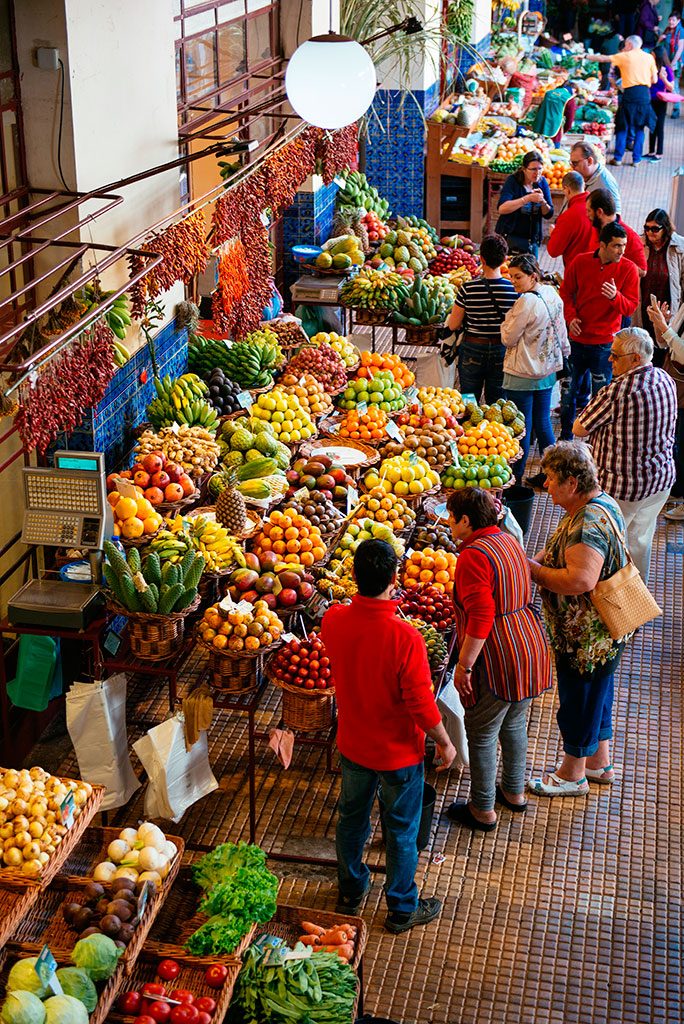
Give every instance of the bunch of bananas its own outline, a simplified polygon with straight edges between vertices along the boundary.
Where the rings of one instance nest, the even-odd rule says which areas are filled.
[[[199,425],[211,433],[215,433],[219,420],[218,413],[207,399],[208,387],[196,374],[187,373],[173,381],[168,374],[162,379],[155,377],[154,384],[158,395],[147,408],[147,417],[156,429],[173,424]]]
[[[224,369],[227,375],[245,388],[258,388],[267,386],[272,383],[275,370],[285,361],[276,334],[267,328],[252,331],[240,342],[236,342],[228,348],[224,361]]]
[[[117,339],[123,341],[125,337],[127,328],[133,323],[130,315],[128,298],[125,294],[116,298],[104,315],[105,320]],[[89,312],[93,307],[101,305],[113,294],[113,290],[103,291],[96,285],[86,285],[84,289],[84,298],[86,306],[85,313]],[[127,358],[131,357],[129,352]]]
[[[184,517],[177,515],[174,520],[169,520],[169,528],[161,531],[156,535],[149,549],[157,552],[159,557],[175,564],[183,559],[188,551],[196,551],[203,555],[205,562],[205,572],[221,572],[233,566],[246,567],[246,562],[243,551],[235,537],[229,534],[225,528],[204,516]]]

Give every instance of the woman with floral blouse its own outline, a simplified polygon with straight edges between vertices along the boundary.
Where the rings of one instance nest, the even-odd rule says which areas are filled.
[[[549,496],[567,512],[544,549],[529,561],[532,579],[540,586],[547,628],[556,664],[559,701],[557,720],[563,741],[564,757],[557,769],[529,782],[529,788],[534,794],[550,796],[579,796],[589,792],[588,780],[609,784],[615,779],[610,757],[614,676],[626,639],[614,640],[593,606],[590,594],[597,583],[614,575],[628,561],[624,544],[624,520],[618,504],[599,487],[596,465],[587,446],[579,442],[561,441],[544,453],[542,464]]]

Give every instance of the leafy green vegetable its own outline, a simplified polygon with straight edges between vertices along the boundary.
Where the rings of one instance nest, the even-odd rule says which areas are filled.
[[[30,957],[18,960],[11,969],[8,978],[6,987],[8,992],[19,990],[31,992],[42,1000],[48,993],[35,970],[38,957]]]
[[[88,1024],[89,1018],[84,1005],[80,1000],[68,995],[57,995],[47,999],[44,1005],[46,1013],[46,1024]]]
[[[4,1024],[44,1024],[46,1014],[44,1006],[38,996],[31,992],[23,990],[16,990],[8,994],[0,1010],[0,1021]]]
[[[279,880],[265,868],[266,857],[261,848],[242,843],[238,846],[228,843],[220,846],[200,860],[193,868],[194,880],[207,892],[198,909],[210,917],[187,941],[186,948],[194,955],[233,953],[254,922],[265,923],[275,914]]]
[[[251,946],[244,957],[228,1017],[230,1024],[345,1024],[351,1024],[357,989],[357,979],[353,970],[334,953],[314,953],[304,959],[282,960],[290,951],[282,941],[264,937]],[[297,942],[294,952],[307,952],[307,948]]]
[[[56,970],[56,976],[64,993],[80,1000],[84,1005],[89,1014],[94,1011],[98,1000],[97,990],[89,975],[84,969],[76,967],[67,967]]]
[[[78,941],[72,950],[71,959],[76,966],[84,969],[94,982],[107,980],[114,973],[123,950],[119,948],[111,938],[102,934],[92,934]]]

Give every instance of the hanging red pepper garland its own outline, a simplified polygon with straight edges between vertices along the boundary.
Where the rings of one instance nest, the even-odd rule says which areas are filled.
[[[205,270],[210,251],[207,241],[204,216],[201,211],[195,211],[178,223],[173,224],[162,232],[151,236],[143,242],[140,248],[145,251],[162,254],[164,260],[131,288],[130,296],[133,315],[138,319],[142,317],[147,300],[155,298],[179,281],[187,285],[195,275]],[[128,256],[130,276],[144,268],[144,256]]]
[[[27,452],[37,448],[42,455],[60,432],[71,432],[82,423],[87,411],[97,405],[104,395],[107,387],[114,374],[113,349],[114,334],[104,321],[100,320],[92,327],[87,329],[63,352],[38,373],[37,380],[32,384],[28,382],[19,389],[19,409],[16,415],[15,422]]]

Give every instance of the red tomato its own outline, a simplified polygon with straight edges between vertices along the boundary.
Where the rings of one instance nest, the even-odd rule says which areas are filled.
[[[228,969],[222,964],[216,963],[207,968],[204,978],[206,984],[213,988],[221,988],[224,984],[228,976]]]
[[[140,1015],[135,1018],[134,1024],[156,1024],[153,1018],[148,1015]]]
[[[208,1024],[212,1021],[212,1017],[209,1013],[205,1012],[200,1012],[199,1015],[197,1024]]]
[[[159,983],[146,983],[142,986],[141,993],[143,998],[148,995],[165,996],[166,992],[165,986]]]
[[[166,981],[174,980],[180,972],[180,967],[178,963],[171,959],[164,959],[157,965],[157,976]]]
[[[184,1004],[193,1004],[195,998],[194,993],[186,989],[174,989],[169,995],[170,1000],[176,1000]]]
[[[203,996],[196,999],[194,1004],[200,1012],[210,1014],[210,1015],[214,1013],[216,1008],[216,1001],[210,997],[206,996]]]
[[[198,1024],[199,1020],[200,1014],[194,1005],[186,1002],[181,1005],[172,1007],[170,1018],[171,1024]]]
[[[136,991],[127,991],[119,995],[117,1002],[117,1008],[122,1014],[131,1015],[137,1015],[140,1011],[142,999],[140,992]]]
[[[170,1017],[172,1008],[169,1003],[163,1000],[148,1001],[150,1004],[147,1013],[157,1024],[166,1024]]]

